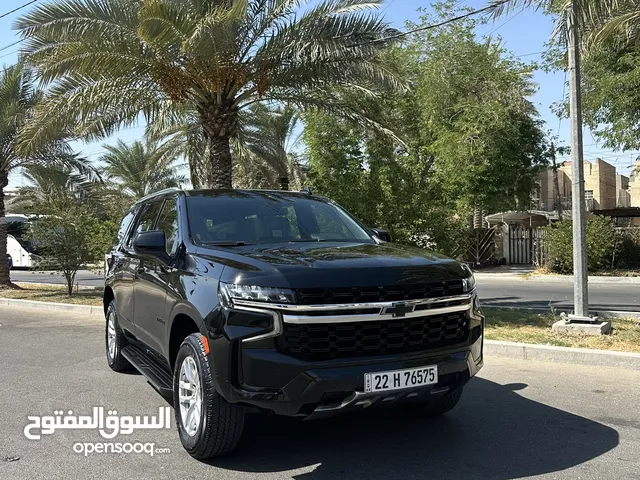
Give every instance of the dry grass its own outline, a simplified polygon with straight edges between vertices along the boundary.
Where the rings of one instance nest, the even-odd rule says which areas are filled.
[[[0,288],[0,298],[18,299],[58,303],[77,304],[92,305],[96,306],[102,304],[102,292],[94,290],[80,290],[71,296],[67,294],[66,286],[61,285],[41,286],[35,286],[27,284],[17,284],[17,288]]]
[[[522,311],[495,309],[485,309],[486,321],[486,328],[485,333],[487,339],[570,347],[632,352],[640,352],[640,327],[638,319],[626,318],[611,318],[614,330],[611,335],[597,336],[592,336],[565,334],[556,333],[551,331],[551,325],[559,318],[551,314],[541,314]]]
[[[640,277],[640,269],[615,269],[611,270],[605,270],[593,272],[589,272],[589,276],[617,277]],[[523,278],[529,278],[535,276],[557,275],[561,275],[560,273],[554,272],[546,265],[536,267],[535,271],[523,275]]]

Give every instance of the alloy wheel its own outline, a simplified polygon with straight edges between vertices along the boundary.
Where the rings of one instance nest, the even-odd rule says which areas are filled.
[[[192,356],[187,356],[182,363],[179,376],[179,405],[182,424],[187,434],[191,437],[195,435],[199,427],[202,408],[202,392],[199,372],[195,361]]]

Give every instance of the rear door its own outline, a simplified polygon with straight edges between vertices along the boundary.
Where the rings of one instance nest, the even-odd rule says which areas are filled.
[[[151,332],[156,332],[158,328],[155,323],[162,326],[165,304],[166,290],[164,286],[163,271],[165,270],[161,261],[147,257],[143,258],[132,252],[132,267],[134,271],[134,320],[136,337],[146,345],[158,353],[162,352],[161,345]],[[134,235],[156,229],[157,220],[164,203],[163,198],[146,205]]]
[[[113,290],[116,303],[116,307],[120,326],[125,329],[131,332],[133,331],[133,286],[134,274],[130,267],[130,256],[128,253],[131,241],[131,234],[139,208],[134,208],[126,214],[121,223],[118,233],[118,241],[112,252],[107,266],[108,270],[106,274],[107,282]]]

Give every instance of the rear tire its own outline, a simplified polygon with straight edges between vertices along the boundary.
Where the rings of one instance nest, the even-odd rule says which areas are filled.
[[[176,422],[183,447],[195,459],[204,459],[226,455],[233,451],[241,438],[245,417],[245,407],[227,402],[215,389],[212,378],[212,373],[201,334],[197,333],[188,336],[183,342],[177,354],[174,370],[174,402]]]
[[[123,331],[120,329],[117,317],[115,299],[108,306],[106,314],[106,328],[105,332],[106,352],[107,362],[111,369],[117,372],[122,372],[131,370],[132,366],[122,355],[122,350],[128,343]]]
[[[438,398],[427,403],[419,403],[407,404],[405,410],[410,413],[424,417],[434,418],[439,417],[451,411],[460,401],[463,391],[463,387],[459,387],[446,393]]]

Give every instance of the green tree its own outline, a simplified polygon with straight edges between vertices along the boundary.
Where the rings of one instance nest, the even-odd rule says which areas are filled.
[[[300,145],[301,133],[298,129],[300,122],[300,115],[298,111],[293,105],[275,106],[262,103],[256,103],[249,108],[241,118],[242,127],[236,143],[238,151],[236,166],[238,170],[236,185],[251,188],[279,188],[281,181],[298,188],[302,186],[304,174],[304,167],[298,149]]]
[[[62,144],[53,142],[45,145],[37,150],[32,150],[26,155],[22,155],[17,148],[17,141],[20,130],[31,122],[33,109],[41,95],[34,87],[30,71],[21,64],[5,67],[0,74],[0,288],[11,285],[8,267],[6,260],[7,254],[7,226],[5,214],[5,199],[4,190],[7,186],[9,181],[9,174],[15,169],[29,165],[41,165],[55,163],[66,163],[78,166],[75,157],[69,154],[68,149]]]
[[[151,124],[158,122],[167,128],[184,122],[184,115],[194,118],[204,140],[209,161],[200,184],[210,187],[232,187],[231,139],[238,134],[239,111],[259,101],[277,101],[305,108],[317,107],[365,120],[358,112],[343,107],[340,97],[329,88],[340,84],[370,94],[378,85],[400,87],[402,82],[383,62],[380,52],[388,43],[385,39],[393,31],[371,10],[381,4],[381,0],[323,0],[308,8],[303,0],[67,0],[39,5],[15,23],[24,41],[24,51],[43,85],[50,87],[45,101],[24,133],[21,148],[28,153],[49,138],[61,134],[85,138],[104,137],[120,127],[137,123],[141,115]]]
[[[582,80],[583,110],[585,120],[595,134],[604,141],[604,145],[609,148],[625,150],[640,150],[640,92],[637,87],[640,81],[640,49],[636,43],[623,43],[613,40],[608,40],[593,48],[584,60]],[[558,107],[558,114],[566,117],[568,113],[568,106],[563,104]]]
[[[463,253],[471,208],[478,203],[488,210],[527,208],[539,168],[546,163],[546,148],[541,123],[527,97],[531,92],[530,67],[518,62],[495,41],[475,39],[475,21],[470,20],[416,35],[399,47],[390,48],[388,62],[398,66],[414,87],[410,92],[388,92],[373,104],[366,107],[378,121],[393,127],[401,143],[344,119],[320,113],[305,116],[305,138],[310,164],[310,180],[316,190],[333,198],[370,225],[389,228],[395,239],[438,249],[450,255]],[[453,15],[449,4],[438,4],[436,18],[423,17],[419,26],[431,24]],[[368,99],[345,97],[348,102],[360,108]]]
[[[74,165],[67,163],[37,164],[28,164],[23,167],[22,176],[29,184],[18,189],[18,194],[11,204],[11,210],[29,213],[38,213],[35,209],[38,204],[50,201],[63,195],[74,195],[80,202],[99,203],[103,184],[100,174],[89,161],[74,155]]]
[[[419,62],[417,77],[417,98],[422,107],[421,117],[423,127],[431,130],[434,140],[430,148],[436,158],[434,170],[448,197],[468,208],[478,206],[487,211],[529,207],[530,196],[536,184],[536,178],[540,167],[546,164],[546,149],[541,121],[536,110],[528,98],[536,89],[531,80],[532,67],[519,62],[497,42],[490,39],[479,41],[473,32],[478,20],[467,20],[426,32],[413,40],[409,48],[423,60]],[[428,17],[422,17],[422,26],[434,20]]]
[[[32,228],[33,240],[43,254],[54,260],[59,266],[65,277],[69,295],[72,295],[76,273],[85,264],[102,260],[107,247],[111,233],[105,225],[93,215],[89,209],[81,204],[75,198],[62,197],[41,203],[38,207],[40,212],[45,213],[32,221]]]
[[[131,202],[141,198],[151,193],[165,188],[178,187],[188,181],[185,177],[179,174],[175,163],[175,158],[170,152],[154,143],[135,141],[131,146],[120,140],[114,145],[105,145],[104,148],[108,151],[99,160],[104,164],[103,171],[111,189],[117,191]]]

